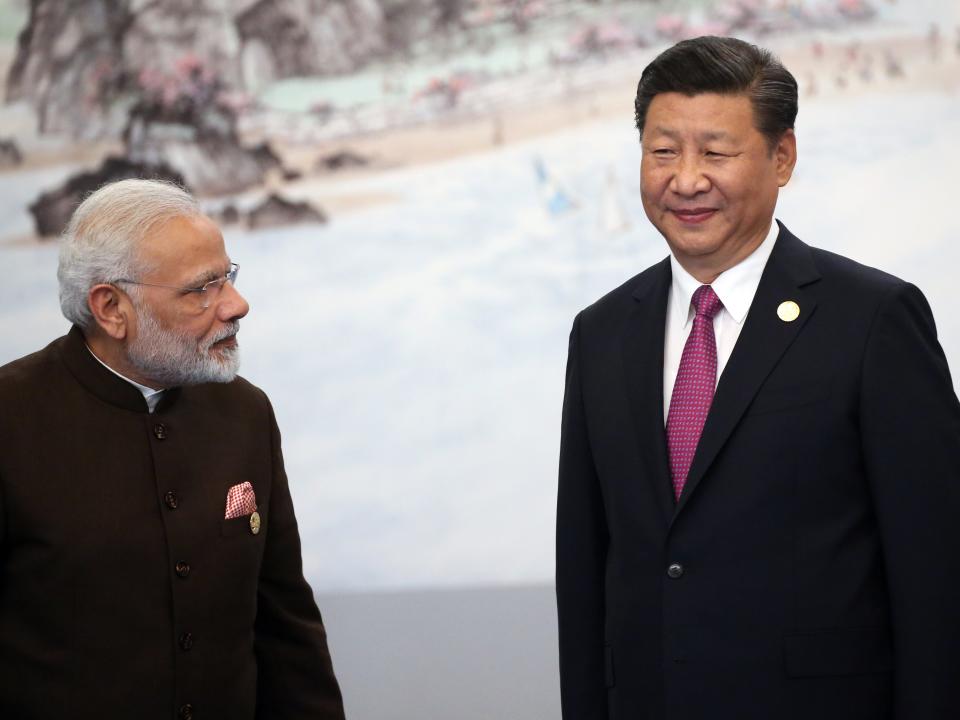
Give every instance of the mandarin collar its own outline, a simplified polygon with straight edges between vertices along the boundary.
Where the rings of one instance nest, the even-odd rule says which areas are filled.
[[[105,367],[88,349],[81,329],[74,325],[65,337],[60,347],[60,355],[67,369],[84,388],[99,399],[109,404],[131,412],[149,414],[149,409],[142,393],[136,387]],[[171,388],[164,391],[163,395],[154,413],[160,412],[171,405],[179,393],[179,388]]]

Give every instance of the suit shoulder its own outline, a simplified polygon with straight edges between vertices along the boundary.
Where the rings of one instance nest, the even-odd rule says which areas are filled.
[[[51,369],[59,363],[59,350],[64,338],[59,338],[42,349],[12,361],[0,367],[0,397],[8,398],[12,392],[25,392],[37,382],[49,382]]]
[[[669,257],[662,261],[649,267],[640,273],[632,277],[616,288],[610,291],[582,310],[580,314],[585,320],[591,322],[617,318],[633,307],[637,292],[669,279]]]
[[[262,402],[267,401],[266,393],[261,389],[243,377],[238,375],[232,382],[224,384],[224,387],[229,389],[229,391]]]
[[[226,383],[208,383],[192,388],[193,392],[201,394],[224,407],[230,407],[233,411],[246,410],[256,410],[260,412],[270,412],[271,404],[265,392],[261,389],[241,376],[237,376],[233,381]]]
[[[843,282],[848,292],[873,292],[885,294],[898,287],[903,288],[909,285],[905,280],[882,270],[863,264],[844,256],[822,249],[810,247],[811,254],[818,270],[826,279]]]

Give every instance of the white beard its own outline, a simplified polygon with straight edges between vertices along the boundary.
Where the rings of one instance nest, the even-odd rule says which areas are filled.
[[[232,381],[236,377],[240,364],[239,349],[236,345],[212,351],[211,347],[214,343],[237,334],[239,327],[239,320],[227,325],[206,341],[199,341],[187,334],[163,328],[143,302],[134,302],[138,314],[136,339],[129,344],[126,350],[128,360],[142,376],[157,382],[163,387],[186,386],[212,382],[224,383]]]

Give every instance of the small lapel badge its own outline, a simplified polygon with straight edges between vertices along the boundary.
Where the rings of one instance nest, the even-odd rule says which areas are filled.
[[[250,530],[253,535],[257,535],[260,531],[261,527],[261,517],[258,511],[254,511],[250,516],[249,522]]]
[[[783,302],[777,307],[777,316],[784,322],[792,322],[798,318],[800,314],[800,309],[798,304],[792,300]]]

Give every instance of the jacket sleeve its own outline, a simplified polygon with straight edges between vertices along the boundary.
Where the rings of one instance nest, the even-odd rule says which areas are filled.
[[[862,449],[880,530],[890,598],[896,663],[895,690],[896,720],[943,720],[960,717],[960,676],[956,670],[960,651],[960,576],[957,571],[957,554],[960,549],[960,408],[943,351],[938,342],[932,313],[922,293],[912,285],[901,284],[889,291],[874,320],[864,357],[861,394]]]
[[[266,539],[258,590],[257,616],[255,626],[255,649],[258,667],[257,716],[258,720],[342,720],[344,716],[341,694],[332,666],[324,626],[311,589],[303,576],[300,540],[282,457],[279,431],[271,407],[269,417],[271,428],[273,477]]]
[[[582,393],[579,336],[581,319],[577,316],[570,337],[562,415],[556,527],[556,585],[559,631],[559,653],[562,713],[564,720],[605,720],[607,716],[607,697],[604,666],[605,572],[608,538],[602,496],[590,446]]]

